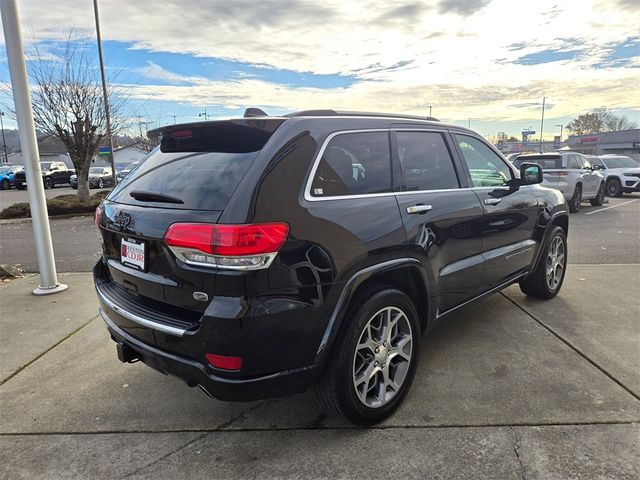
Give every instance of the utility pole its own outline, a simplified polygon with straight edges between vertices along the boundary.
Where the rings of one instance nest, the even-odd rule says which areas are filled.
[[[563,124],[559,124],[554,126],[559,127],[561,128],[560,137],[560,143],[562,143],[563,131]]]
[[[429,117],[432,117],[432,107],[433,106],[429,105]]]
[[[4,163],[8,162],[8,157],[6,143],[4,128],[3,123],[3,118],[6,114],[2,111],[0,111],[0,124],[2,131],[3,148],[4,152]]]
[[[205,109],[203,113],[199,113],[198,116],[199,117],[204,117],[204,118],[206,122],[208,117],[207,115],[207,111],[205,106]]]
[[[547,97],[543,97],[542,110],[541,124],[540,133],[540,141],[539,148],[541,154],[542,152],[543,132],[545,104],[546,98]]]
[[[468,121],[468,128],[470,129],[471,118],[469,118]]]
[[[109,156],[112,176],[113,186],[117,185],[117,178],[113,153],[113,145],[108,96],[107,93],[107,89],[104,66],[103,57],[101,35],[98,6],[97,0],[93,0],[94,12],[97,38],[99,58],[102,84],[105,113],[107,132],[107,138],[109,145]]]
[[[24,54],[24,49],[16,0],[1,0],[0,6],[7,58],[10,75],[21,147],[25,161],[25,176],[28,186],[28,193],[40,278],[40,286],[32,291],[34,295],[45,295],[61,292],[67,289],[67,285],[58,282],[47,208],[39,160],[39,154]]]
[[[176,123],[176,119],[177,115],[168,115],[169,117],[173,117],[174,122],[174,126]]]

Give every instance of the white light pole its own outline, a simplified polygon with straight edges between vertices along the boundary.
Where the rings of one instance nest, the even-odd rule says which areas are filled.
[[[107,133],[107,138],[109,145],[109,159],[111,168],[112,180],[114,186],[117,185],[117,178],[114,160],[114,154],[112,132],[110,118],[110,112],[104,65],[103,58],[101,32],[100,28],[99,15],[97,0],[93,0],[95,22],[96,28],[97,39],[101,77],[105,114]]]
[[[16,0],[2,0],[0,3],[8,63],[16,112],[20,143],[25,163],[25,171],[38,263],[40,274],[40,286],[32,292],[36,295],[43,295],[61,292],[67,289],[67,285],[58,283],[46,202],[39,160],[39,153],[37,143],[26,68],[22,38]]]

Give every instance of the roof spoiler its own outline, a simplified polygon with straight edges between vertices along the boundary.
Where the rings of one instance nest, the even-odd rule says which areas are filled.
[[[258,108],[250,107],[251,108],[246,108],[243,116],[244,118],[257,117],[262,117],[267,116],[269,115],[262,110]]]

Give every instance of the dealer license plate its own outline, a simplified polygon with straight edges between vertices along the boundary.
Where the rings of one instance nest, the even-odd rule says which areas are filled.
[[[140,241],[140,242],[122,239],[121,244],[121,264],[132,267],[142,271],[145,271],[145,243]]]

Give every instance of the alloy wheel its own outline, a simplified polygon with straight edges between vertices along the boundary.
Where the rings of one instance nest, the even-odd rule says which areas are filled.
[[[547,284],[550,290],[554,291],[558,288],[563,278],[565,267],[565,245],[563,240],[560,236],[556,236],[552,242],[547,255],[546,264],[546,272]]]
[[[353,360],[353,385],[360,401],[366,406],[372,408],[379,408],[389,403],[401,389],[407,375],[412,358],[413,343],[411,327],[408,317],[399,307],[386,307],[373,315],[366,324],[360,336]]]

